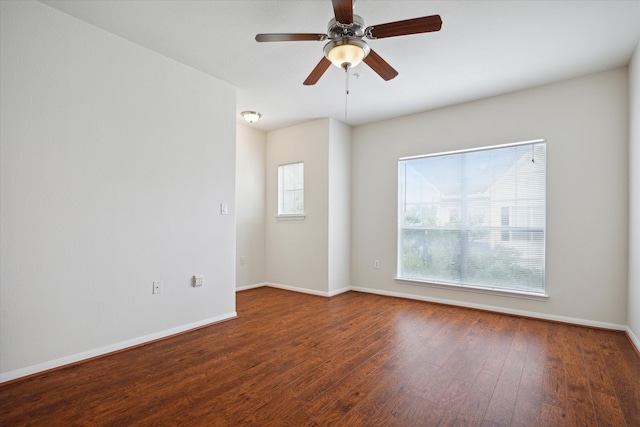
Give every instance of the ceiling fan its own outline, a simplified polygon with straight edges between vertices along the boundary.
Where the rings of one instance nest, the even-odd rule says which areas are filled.
[[[285,33],[257,34],[255,38],[257,42],[303,41],[329,41],[324,47],[324,56],[305,80],[303,85],[314,85],[329,67],[332,63],[346,71],[363,61],[385,80],[390,80],[397,76],[398,72],[374,51],[368,45],[364,37],[373,40],[377,39],[422,33],[439,31],[442,25],[442,21],[439,15],[421,17],[365,27],[363,19],[353,13],[354,0],[332,0],[335,17],[329,21],[327,33]]]

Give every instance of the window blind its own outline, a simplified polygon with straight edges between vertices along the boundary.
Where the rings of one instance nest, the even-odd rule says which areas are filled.
[[[537,293],[543,294],[545,290],[544,266],[545,262],[546,162],[546,141],[540,140],[531,142],[405,159],[399,159],[399,190],[398,277],[403,279]]]

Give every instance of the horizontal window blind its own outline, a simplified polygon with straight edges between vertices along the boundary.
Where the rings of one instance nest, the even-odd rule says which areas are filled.
[[[543,140],[518,144],[399,160],[399,192],[398,277],[404,279],[537,293],[544,294],[546,183],[546,144]]]

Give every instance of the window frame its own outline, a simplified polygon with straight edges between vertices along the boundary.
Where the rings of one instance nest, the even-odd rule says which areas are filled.
[[[546,281],[546,217],[547,179],[548,169],[546,160],[547,146],[545,139],[535,140],[499,145],[408,157],[398,158],[398,191],[397,250],[397,269],[396,282],[404,284],[429,286],[475,292],[511,296],[539,300],[548,300]],[[454,154],[470,153],[518,146],[529,145],[534,149],[536,145],[542,145],[544,150],[543,187],[542,240],[541,239],[542,252],[541,270],[542,274],[542,290],[520,289],[516,286],[512,287],[502,287],[490,284],[466,283],[461,281],[435,280],[424,278],[403,277],[403,230],[409,230],[412,226],[403,222],[403,190],[404,181],[400,174],[403,162],[433,157],[441,157]],[[514,228],[510,223],[507,227],[508,237],[507,243],[522,239],[514,239]],[[540,227],[530,227],[528,235],[531,240],[534,232],[539,232]],[[469,231],[469,228],[458,226],[456,230],[462,232],[463,228]],[[502,208],[499,220],[503,226]],[[509,221],[514,211],[509,208]],[[451,219],[451,208],[447,208],[447,213]],[[468,241],[464,243],[460,242],[462,246],[469,245]],[[501,236],[506,237],[505,233],[501,231]],[[520,234],[528,232],[520,230]],[[500,236],[497,240],[503,240]]]
[[[304,201],[305,181],[304,174],[304,161],[297,161],[278,165],[277,174],[277,213],[276,218],[279,220],[302,220],[305,218]],[[296,192],[300,193],[301,202],[301,208],[296,210],[287,209],[285,205],[287,197],[285,195],[286,192]],[[302,176],[294,178],[293,186],[286,186],[285,179],[285,175],[288,169],[295,166],[299,166],[300,170],[293,173],[298,173]]]

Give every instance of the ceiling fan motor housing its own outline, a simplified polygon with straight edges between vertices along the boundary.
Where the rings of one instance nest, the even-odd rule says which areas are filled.
[[[349,36],[362,38],[365,34],[365,30],[364,21],[360,16],[353,14],[353,23],[340,23],[334,18],[331,19],[328,24],[327,34],[329,39],[332,39]]]

